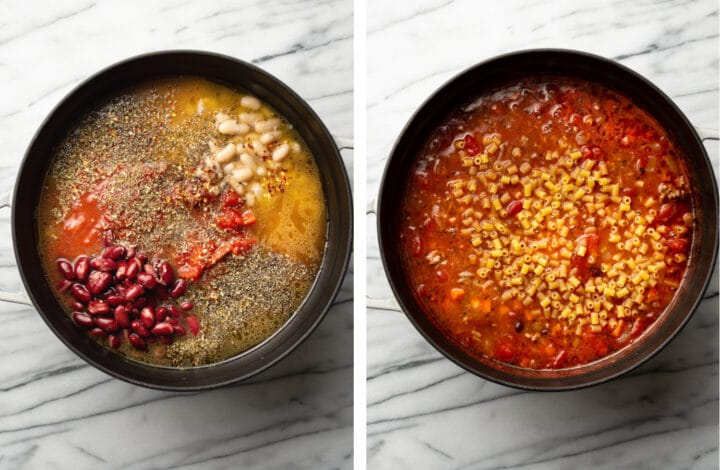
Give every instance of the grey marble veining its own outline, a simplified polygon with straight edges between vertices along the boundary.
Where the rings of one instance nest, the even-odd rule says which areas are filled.
[[[403,315],[393,311],[369,310],[367,320],[368,468],[379,469],[562,469],[595,468],[622,469],[718,469],[718,282],[715,276],[703,302],[688,325],[666,349],[630,376],[586,390],[547,394],[523,392],[487,382],[463,371],[427,344]],[[714,1],[536,1],[474,2],[470,0],[423,0],[411,3],[370,1],[368,7],[368,126],[367,193],[376,194],[385,160],[398,133],[423,100],[451,77],[473,64],[504,52],[539,47],[556,47],[578,49],[613,58],[643,74],[672,97],[695,126],[718,128],[718,4]],[[367,272],[368,295],[380,298],[391,295],[378,255],[374,214],[367,216],[368,259]],[[718,142],[707,142],[707,148],[718,172]]]
[[[174,394],[139,388],[114,379],[94,369],[65,348],[30,307],[0,303],[0,469],[91,468],[352,468],[352,346],[353,330],[352,273],[350,269],[335,304],[320,327],[290,357],[245,384],[197,394]],[[50,3],[0,1],[0,192],[11,189],[25,148],[45,116],[70,89],[96,71],[126,57],[150,51],[168,49],[199,49],[223,53],[253,62],[281,79],[306,99],[336,136],[352,137],[352,2],[347,0],[101,2],[72,0]],[[0,289],[17,290],[21,286],[10,241],[9,210],[0,211]],[[343,155],[352,173],[352,151]]]

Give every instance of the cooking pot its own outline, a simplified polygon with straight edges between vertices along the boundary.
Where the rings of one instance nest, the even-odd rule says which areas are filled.
[[[635,368],[656,354],[676,336],[696,309],[711,278],[718,248],[718,189],[710,161],[697,131],[671,99],[649,81],[630,69],[615,62],[595,55],[569,50],[539,49],[516,52],[496,57],[471,67],[444,84],[424,102],[411,118],[397,139],[387,161],[379,192],[377,206],[377,223],[379,246],[385,271],[399,307],[426,340],[448,358],[474,374],[505,385],[532,390],[569,390],[597,384],[619,376]],[[431,134],[449,115],[481,94],[502,83],[538,75],[567,76],[601,84],[626,96],[656,119],[668,133],[688,159],[693,202],[697,210],[696,227],[686,275],[671,303],[655,324],[636,341],[617,352],[599,360],[582,366],[556,370],[535,370],[522,368],[474,356],[439,331],[412,293],[398,248],[401,205],[412,165]],[[368,299],[368,307],[391,309],[397,308],[390,299]],[[704,138],[717,139],[717,131],[709,131]]]
[[[184,391],[207,389],[243,380],[273,365],[299,345],[318,325],[331,305],[339,289],[348,265],[351,249],[352,219],[351,189],[338,146],[324,124],[305,101],[281,81],[256,66],[234,58],[213,53],[196,51],[168,51],[146,54],[128,59],[104,69],[79,85],[55,107],[38,130],[28,148],[19,170],[11,203],[8,194],[0,202],[0,206],[12,206],[11,223],[15,255],[26,293],[0,293],[0,300],[32,304],[45,322],[64,344],[93,366],[113,376],[138,385],[165,390]],[[299,308],[275,334],[253,348],[227,360],[207,366],[178,368],[151,365],[128,359],[105,348],[89,337],[85,330],[77,327],[53,294],[43,270],[38,249],[38,233],[35,216],[40,196],[41,183],[51,162],[52,149],[77,122],[78,118],[126,88],[154,78],[185,75],[202,77],[257,96],[284,116],[295,128],[315,157],[323,187],[327,211],[326,244],[320,268],[311,290]],[[342,140],[342,147],[352,146]]]

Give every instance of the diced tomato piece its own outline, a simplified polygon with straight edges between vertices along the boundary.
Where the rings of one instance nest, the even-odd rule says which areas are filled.
[[[516,352],[512,342],[506,340],[502,340],[495,346],[494,350],[493,357],[498,360],[506,362],[512,361],[515,357]]]
[[[228,189],[223,194],[222,202],[224,207],[234,207],[238,205],[240,201],[238,194],[234,190]]]
[[[689,244],[689,240],[685,238],[676,238],[667,240],[666,244],[671,252],[681,252],[686,250]]]
[[[477,154],[480,150],[479,145],[476,139],[471,135],[466,135],[464,138],[464,149],[468,155],[473,156]]]
[[[178,266],[177,270],[177,274],[179,278],[193,280],[197,280],[201,275],[203,271],[202,266],[186,263]]]
[[[647,294],[646,295],[646,301],[649,303],[659,300],[660,296],[659,288],[656,286],[648,290]]]
[[[234,255],[238,255],[242,254],[246,252],[256,244],[256,240],[252,239],[243,239],[235,238],[232,243],[232,251]]]
[[[571,264],[575,267],[582,271],[588,270],[587,269],[588,265],[586,257],[577,255],[578,254],[573,254],[571,257]]]
[[[242,213],[242,219],[244,226],[253,225],[256,221],[256,217],[253,211],[251,210],[247,210]]]

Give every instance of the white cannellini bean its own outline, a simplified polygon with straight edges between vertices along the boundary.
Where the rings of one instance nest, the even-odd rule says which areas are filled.
[[[225,174],[229,174],[236,169],[236,166],[234,162],[232,162],[227,164],[222,167],[223,171]]]
[[[259,113],[240,113],[239,116],[240,121],[241,121],[250,125],[254,125],[254,123],[262,119],[262,115]]]
[[[253,96],[247,95],[242,98],[240,104],[244,107],[255,111],[259,109],[262,105],[261,101],[257,98]]]
[[[254,194],[252,193],[248,193],[246,196],[246,204],[249,208],[250,207],[254,206],[255,202],[256,199]]]
[[[279,162],[286,158],[290,151],[290,147],[287,143],[283,143],[276,148],[273,152],[272,157],[273,161]]]
[[[242,143],[238,143],[236,147],[238,152],[236,153],[241,154],[245,153],[253,157],[255,157],[255,152],[247,143],[243,142]]]
[[[215,121],[216,125],[218,125],[222,122],[230,119],[230,116],[222,112],[217,112],[215,115]]]
[[[263,133],[275,130],[281,125],[280,120],[276,118],[272,118],[267,120],[263,120],[256,122],[254,127],[256,132]]]
[[[265,144],[269,144],[279,139],[281,135],[280,131],[271,131],[273,132],[268,132],[261,135],[260,138],[261,143]]]
[[[215,155],[215,158],[218,163],[226,163],[235,157],[236,153],[236,148],[235,144],[229,143],[221,150]]]
[[[246,123],[238,123],[234,120],[225,120],[218,125],[218,130],[221,134],[230,135],[243,135],[249,132],[250,128]]]
[[[268,154],[268,151],[266,146],[259,141],[253,141],[252,144],[254,150],[256,155],[258,156],[262,156]]]
[[[231,174],[232,178],[236,179],[241,182],[247,182],[251,180],[255,172],[250,168],[245,167],[241,167],[234,170]]]
[[[300,143],[293,141],[291,145],[291,146],[293,153],[300,153],[301,149]]]
[[[245,186],[239,181],[233,178],[226,178],[227,181],[236,193],[241,196],[245,193]]]
[[[257,166],[255,159],[251,156],[245,153],[244,153],[240,155],[240,161],[246,166],[254,171],[256,170]]]
[[[266,174],[266,170],[264,166],[259,166],[256,170],[256,175],[261,177],[265,175]]]

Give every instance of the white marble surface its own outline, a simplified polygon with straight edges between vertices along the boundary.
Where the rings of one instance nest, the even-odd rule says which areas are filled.
[[[706,299],[688,325],[668,348],[629,377],[583,391],[545,394],[522,392],[490,383],[469,374],[447,360],[426,343],[402,314],[389,311],[368,310],[368,357],[368,469],[500,469],[583,469],[587,468],[630,469],[718,469],[718,284],[715,278]],[[490,2],[431,0],[392,2],[373,0],[368,4],[368,195],[376,193],[382,169],[394,139],[417,106],[446,80],[470,65],[500,53],[535,47],[559,47],[580,49],[613,58],[643,74],[669,94],[697,126],[718,128],[718,3],[714,0],[690,1],[539,1],[531,0]],[[367,277],[369,295],[379,298],[390,294],[378,256],[374,215],[367,217],[368,258]],[[707,146],[718,169],[718,145],[714,141]]]
[[[311,469],[352,468],[352,277],[349,273],[337,301],[318,330],[287,359],[246,384],[190,395],[153,391],[126,384],[94,369],[65,348],[30,307],[0,303],[0,469],[90,468],[307,468]],[[11,188],[26,145],[46,114],[78,82],[99,69],[127,57],[152,50],[184,48],[215,51],[254,62],[287,83],[309,102],[335,135],[352,137],[352,1],[150,1],[97,2],[82,0],[42,2],[0,1],[0,191]],[[9,211],[0,211],[0,289],[18,289],[20,284],[10,240]],[[352,171],[352,154],[345,152],[346,162]]]

